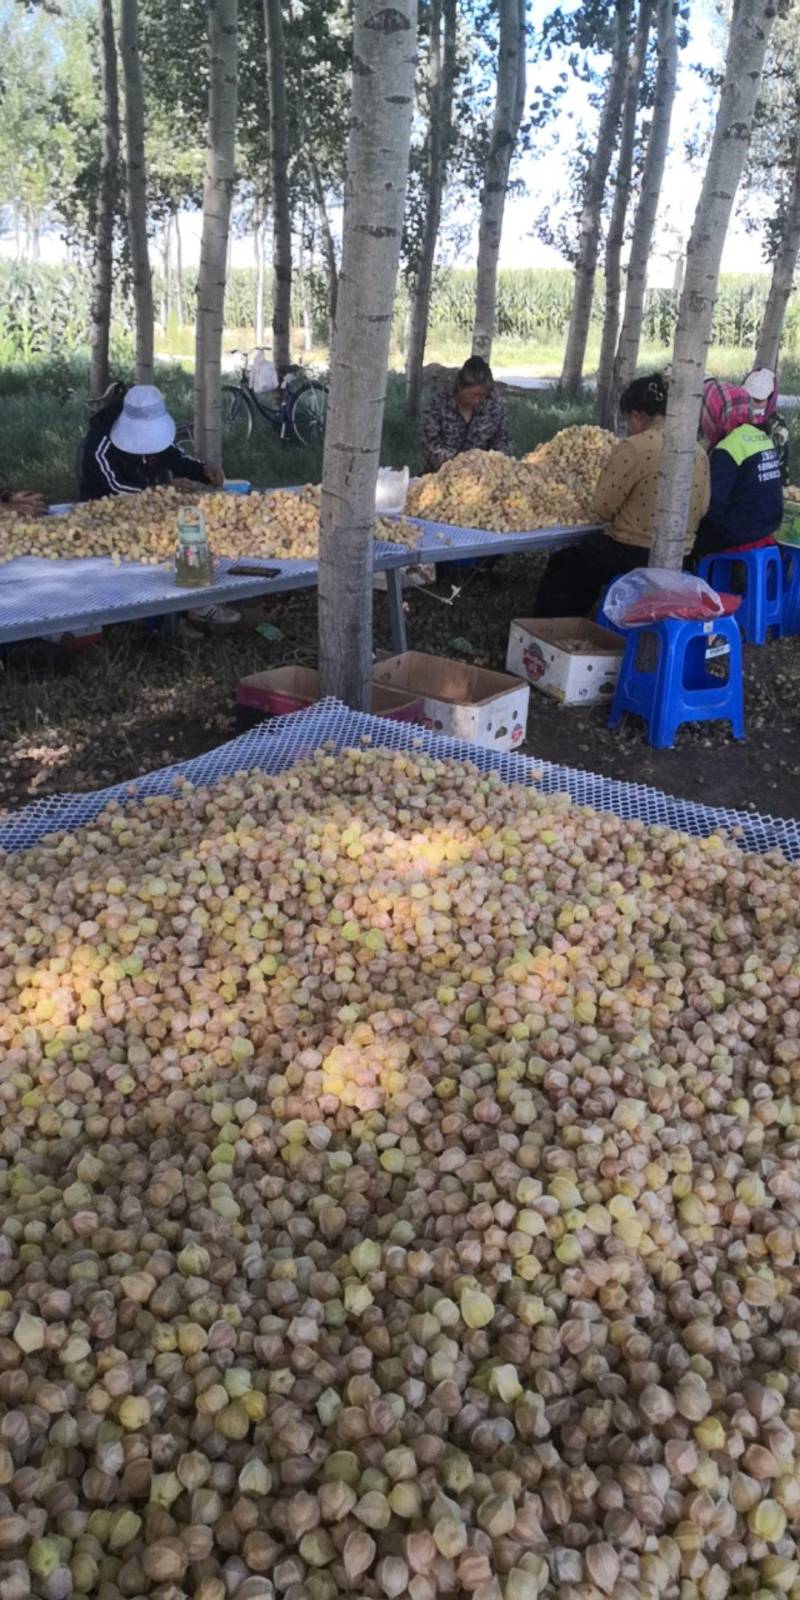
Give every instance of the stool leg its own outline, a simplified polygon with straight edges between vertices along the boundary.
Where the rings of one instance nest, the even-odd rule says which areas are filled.
[[[679,724],[672,714],[668,714],[664,698],[662,697],[657,701],[649,728],[649,736],[648,741],[653,748],[672,748],[675,743],[676,734]]]
[[[792,636],[800,632],[800,549],[784,549],[783,555],[784,567],[783,579],[784,583],[784,601],[782,631],[782,636]]]
[[[649,743],[656,748],[670,748],[674,746],[676,735],[681,719],[676,714],[673,696],[669,693],[671,685],[682,684],[687,640],[691,635],[691,627],[671,628],[658,636],[659,658],[657,665],[657,682],[652,715],[649,726]]]
[[[763,646],[766,641],[766,607],[763,602],[764,598],[759,586],[754,584],[748,587],[742,609],[746,611],[746,631],[745,635],[749,643],[756,646]]]
[[[612,702],[608,723],[608,728],[616,728],[621,721],[624,712],[630,678],[634,667],[639,646],[640,629],[628,630],[623,656]]]
[[[784,621],[784,579],[783,564],[780,550],[776,549],[771,564],[775,585],[775,594],[771,603],[772,621],[776,638],[781,638],[785,636]]]
[[[732,618],[733,623],[729,636],[730,649],[729,660],[729,671],[731,691],[735,698],[730,717],[733,737],[738,740],[744,740],[745,734],[742,646],[741,633]]]

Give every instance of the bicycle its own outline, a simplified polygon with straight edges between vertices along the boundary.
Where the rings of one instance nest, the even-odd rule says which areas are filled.
[[[244,358],[238,384],[224,384],[222,390],[223,435],[227,442],[247,442],[251,437],[256,417],[261,416],[285,442],[307,447],[321,443],[324,435],[328,393],[327,387],[318,380],[311,378],[299,367],[291,367],[280,380],[278,386],[279,404],[272,404],[252,387],[249,366],[250,356],[259,352],[233,351]]]

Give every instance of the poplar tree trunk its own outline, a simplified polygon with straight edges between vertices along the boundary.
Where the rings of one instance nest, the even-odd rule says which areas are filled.
[[[430,15],[429,100],[428,153],[426,180],[425,211],[420,255],[410,293],[408,341],[406,355],[406,412],[409,417],[415,416],[419,409],[425,348],[428,328],[435,256],[451,135],[452,103],[455,71],[457,18],[455,0],[431,0]]]
[[[265,339],[265,285],[264,216],[259,208],[254,231],[254,243],[256,258],[256,292],[255,315],[255,343],[258,348],[263,348]]]
[[[110,382],[109,353],[113,281],[113,235],[119,173],[120,124],[117,59],[112,0],[98,0],[102,110],[102,142],[92,276],[90,352],[90,394],[97,398],[105,392]]]
[[[795,142],[795,162],[792,185],[785,216],[783,236],[775,259],[765,311],[756,346],[755,365],[767,367],[773,371],[777,369],[781,336],[788,303],[792,290],[800,246],[800,131]]]
[[[526,83],[526,0],[499,0],[499,37],[496,98],[490,147],[485,170],[481,202],[477,267],[475,318],[473,330],[472,353],[490,360],[494,331],[497,270],[510,166],[524,110]]]
[[[606,242],[605,259],[605,306],[597,380],[596,413],[598,424],[612,431],[616,428],[617,412],[613,372],[619,331],[622,284],[622,254],[631,189],[636,127],[642,78],[652,18],[653,0],[640,0],[635,38],[628,64],[621,122],[619,149],[613,201]]]
[[[152,281],[147,230],[147,188],[144,141],[145,137],[143,93],[138,31],[138,0],[120,0],[120,52],[125,90],[127,225],[133,287],[135,322],[135,374],[137,383],[152,383],[154,374],[154,318]]]
[[[291,218],[288,172],[289,152],[288,121],[285,80],[285,55],[281,0],[264,0],[264,13],[268,78],[270,170],[273,222],[273,358],[280,376],[290,366],[292,265]]]
[[[648,266],[663,181],[677,81],[678,53],[674,0],[659,0],[657,26],[657,69],[651,125],[645,156],[639,197],[634,218],[626,286],[625,306],[614,370],[614,409],[622,392],[634,378],[637,367],[646,300]]]
[[[337,303],[338,283],[338,270],[334,238],[328,214],[321,174],[313,153],[309,153],[308,158],[320,228],[322,246],[328,290],[329,339],[332,348]]]
[[[298,265],[299,271],[301,311],[303,326],[303,349],[305,354],[309,353],[313,347],[313,320],[310,301],[308,275],[310,266],[305,243],[307,218],[302,216],[299,234]]]
[[[734,201],[746,157],[765,54],[777,7],[777,0],[734,0],[725,70],[710,153],[687,252],[686,274],[680,303],[672,364],[673,368],[656,500],[655,531],[649,564],[680,569],[684,555],[684,539],[691,488],[706,359],[710,343],[721,258]]]
[[[633,0],[617,0],[615,34],[606,92],[597,133],[595,150],[588,167],[584,185],[573,298],[560,384],[563,393],[574,397],[581,385],[590,322],[602,224],[602,212],[609,169],[617,139],[624,89]]]
[[[369,705],[372,643],[372,537],[391,330],[403,220],[413,104],[418,0],[355,0],[351,113],[346,176],[342,256],[323,463],[319,577],[319,660],[322,694],[335,695],[356,709]]]
[[[177,318],[179,326],[186,326],[186,314],[184,294],[182,240],[179,212],[176,208],[174,215],[175,232],[176,292],[176,310]]]
[[[163,268],[163,288],[161,308],[161,326],[164,331],[168,329],[172,305],[171,265],[172,253],[172,218],[170,214],[164,227],[162,252]]]
[[[196,452],[204,461],[215,466],[222,465],[221,386],[221,360],[230,214],[235,177],[235,144],[238,82],[237,0],[208,0],[209,74],[208,150],[204,186],[202,240],[197,292],[194,400],[194,435]]]

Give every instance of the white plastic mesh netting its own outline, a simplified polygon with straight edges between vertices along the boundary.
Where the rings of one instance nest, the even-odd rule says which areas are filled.
[[[741,848],[760,853],[779,851],[790,861],[800,860],[800,821],[699,805],[639,784],[623,782],[514,754],[501,754],[438,735],[410,723],[398,723],[355,712],[329,698],[304,711],[261,724],[244,735],[192,761],[167,767],[129,783],[88,794],[63,795],[38,801],[0,823],[0,848],[10,851],[24,849],[53,833],[70,831],[95,819],[111,800],[133,804],[138,796],[168,792],[178,777],[200,787],[212,784],[222,776],[256,767],[276,775],[324,747],[337,751],[368,741],[373,745],[393,749],[417,748],[438,757],[472,761],[481,771],[494,770],[508,782],[535,784],[545,793],[567,793],[576,804],[699,836],[726,831]]]

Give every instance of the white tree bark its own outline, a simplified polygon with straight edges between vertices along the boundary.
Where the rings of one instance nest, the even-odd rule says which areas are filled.
[[[617,0],[614,41],[605,97],[596,138],[596,145],[586,173],[580,223],[573,298],[560,384],[562,392],[573,397],[580,389],[590,322],[602,224],[602,211],[608,174],[617,139],[626,74],[632,6],[632,0]]]
[[[319,223],[328,290],[329,341],[332,348],[338,291],[338,270],[335,243],[327,207],[324,187],[320,170],[311,150],[307,153]]]
[[[138,30],[138,0],[120,0],[120,51],[125,89],[126,165],[127,191],[127,227],[132,276],[135,319],[135,375],[137,383],[152,383],[154,374],[154,319],[152,282],[147,229],[147,183],[145,157],[145,118]]]
[[[777,0],[734,0],[725,70],[710,153],[687,252],[686,274],[680,303],[672,364],[673,368],[655,510],[655,533],[649,562],[654,566],[680,568],[684,557],[684,539],[691,488],[706,359],[710,343],[721,258],[729,222],[748,147],[757,95],[768,39],[776,14]]]
[[[430,11],[428,157],[426,179],[425,212],[420,255],[410,293],[409,335],[406,356],[406,414],[415,417],[419,408],[425,347],[428,327],[435,255],[441,217],[442,201],[451,134],[452,104],[456,49],[456,0],[431,0]]]
[[[648,266],[663,180],[677,80],[678,54],[674,0],[659,0],[657,24],[658,57],[651,125],[645,155],[640,192],[634,218],[626,286],[625,306],[614,370],[614,409],[622,391],[636,374],[645,306]]]
[[[90,349],[90,394],[95,397],[102,395],[109,385],[109,349],[113,280],[113,235],[119,173],[120,124],[117,61],[112,0],[98,0],[102,110],[102,146],[93,260]]]
[[[490,145],[484,177],[480,213],[475,315],[471,353],[490,360],[494,331],[498,261],[510,167],[525,106],[526,80],[526,0],[498,0],[499,28],[496,99]]]
[[[268,76],[270,169],[273,227],[273,359],[280,373],[290,366],[292,265],[291,215],[288,170],[289,156],[288,118],[285,81],[285,56],[282,11],[282,0],[264,0],[264,14]]]
[[[174,214],[175,235],[176,299],[176,307],[177,319],[179,326],[185,326],[186,320],[184,293],[182,240],[179,211],[175,209]]]
[[[774,262],[768,297],[756,347],[755,364],[775,371],[777,367],[781,338],[788,302],[792,291],[800,246],[800,131],[795,146],[795,161],[792,185],[786,208],[783,236]]]
[[[418,0],[355,0],[352,97],[345,194],[343,242],[323,466],[319,578],[319,660],[322,690],[361,710],[369,705],[372,639],[372,534],[392,317],[402,231],[413,103]]]
[[[204,186],[202,238],[197,294],[194,400],[194,437],[197,454],[211,465],[222,465],[221,392],[221,359],[230,214],[235,178],[235,148],[238,84],[237,0],[208,0],[209,68],[208,154]]]
[[[162,331],[166,332],[171,314],[172,296],[171,273],[172,239],[172,216],[168,215],[162,232],[162,257],[163,279],[160,315],[160,324]]]
[[[307,218],[303,215],[300,222],[298,250],[298,263],[301,309],[303,328],[303,350],[306,355],[313,349],[313,321],[309,285],[309,274],[312,262],[306,250]]]
[[[622,287],[622,254],[631,189],[634,151],[641,85],[652,19],[653,0],[640,0],[634,41],[627,68],[614,194],[605,248],[605,306],[597,380],[596,413],[599,425],[613,431],[617,420],[613,373],[619,330]]]
[[[254,245],[256,261],[255,335],[255,343],[258,348],[263,347],[265,338],[265,241],[264,236],[265,218],[260,206],[255,217],[254,235]]]

